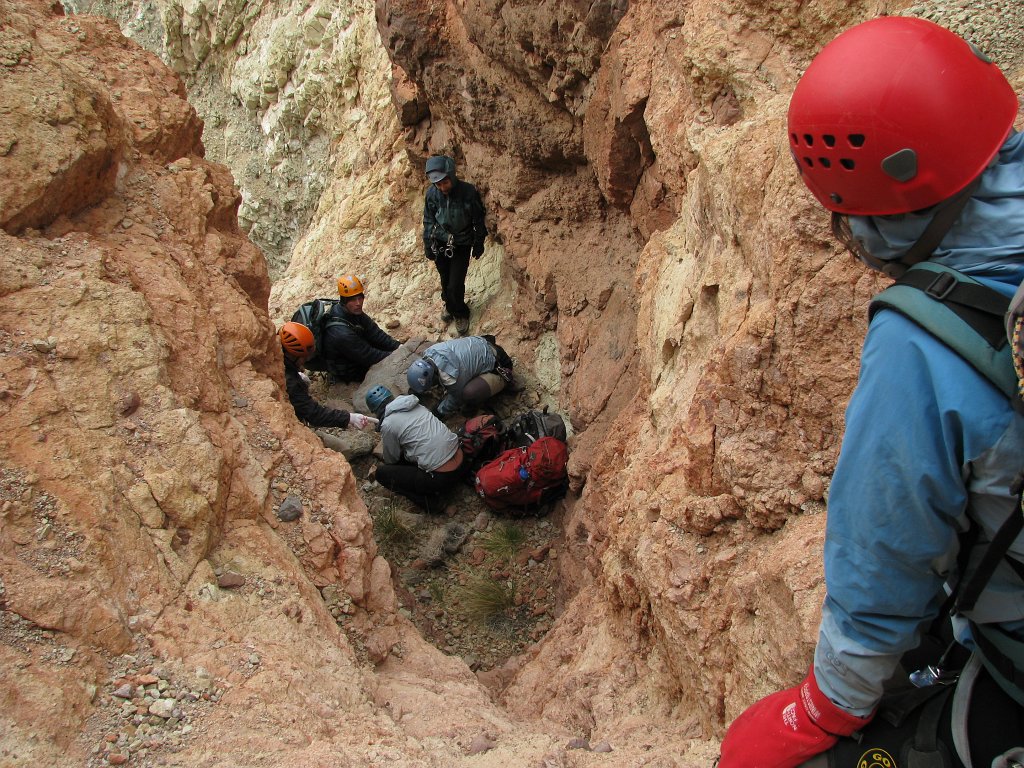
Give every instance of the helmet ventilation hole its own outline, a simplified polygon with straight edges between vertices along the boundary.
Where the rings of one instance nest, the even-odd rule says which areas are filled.
[[[847,170],[851,171],[855,169],[855,161],[851,159],[847,158],[841,158],[839,162],[842,167]]]
[[[847,137],[849,143],[851,147],[858,148],[863,147],[865,143],[865,136],[862,134],[852,134]]]
[[[818,162],[821,166],[827,169],[831,167],[831,161],[826,157],[819,157]]]
[[[804,141],[806,145],[810,147],[814,145],[814,137],[810,134],[804,134]]]
[[[813,167],[813,160],[809,157],[804,156],[803,161],[808,167]]]
[[[836,145],[836,141],[835,136],[828,134],[823,135],[823,140],[826,146],[830,148],[834,147]]]

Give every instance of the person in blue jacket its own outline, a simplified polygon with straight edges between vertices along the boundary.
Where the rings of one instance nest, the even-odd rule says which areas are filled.
[[[846,430],[829,494],[824,557],[826,594],[813,664],[802,683],[754,703],[731,724],[722,746],[719,768],[966,766],[1024,765],[1024,535],[1015,536],[974,606],[951,620],[941,614],[948,592],[968,580],[997,530],[1022,510],[1011,488],[1024,463],[1024,420],[1004,394],[957,353],[901,313],[884,309],[873,314],[863,347],[860,376],[846,414]],[[863,262],[894,277],[923,259],[951,267],[1009,297],[1024,277],[1024,137],[1013,129],[1019,101],[998,67],[952,32],[922,19],[884,17],[855,26],[824,48],[798,83],[789,108],[789,144],[806,186],[833,215],[833,232]],[[983,630],[999,637],[1011,661],[1001,661],[977,644]],[[936,625],[954,639],[945,652],[921,656]],[[904,719],[895,718],[897,701],[904,705]],[[960,656],[962,671],[949,665]]]
[[[423,394],[439,384],[444,391],[444,396],[435,409],[436,415],[443,419],[450,417],[464,407],[476,407],[502,391],[512,381],[512,361],[492,336],[470,336],[437,343],[427,348],[420,359],[415,360],[407,370],[407,380],[410,391],[416,394]]]
[[[451,157],[438,155],[428,158],[424,170],[430,185],[425,196],[423,219],[423,239],[426,258],[434,263],[440,279],[441,295],[444,306],[441,319],[448,324],[454,317],[458,333],[465,334],[469,328],[470,309],[465,301],[465,284],[470,258],[477,259],[484,253],[486,235],[485,210],[479,193],[474,185],[457,178],[455,162]]]
[[[323,334],[323,356],[329,372],[334,380],[344,382],[362,382],[369,368],[383,360],[399,347],[399,342],[384,331],[363,310],[365,295],[363,283],[357,275],[345,274],[338,279],[339,301],[332,310]]]

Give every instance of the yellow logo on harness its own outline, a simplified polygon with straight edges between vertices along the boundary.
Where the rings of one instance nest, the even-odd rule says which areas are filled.
[[[892,757],[889,753],[881,749],[870,749],[864,753],[858,761],[857,768],[898,768],[896,761]]]

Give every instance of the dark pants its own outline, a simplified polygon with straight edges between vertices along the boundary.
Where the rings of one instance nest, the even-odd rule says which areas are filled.
[[[440,278],[441,290],[441,296],[447,311],[455,318],[469,318],[470,310],[465,301],[465,284],[471,252],[472,245],[453,246],[453,254],[450,258],[444,255],[444,245],[440,245],[434,262]]]
[[[427,472],[414,465],[405,463],[379,464],[375,476],[376,481],[382,486],[409,499],[428,512],[438,512],[445,493],[460,482],[463,470],[463,465],[450,472]]]

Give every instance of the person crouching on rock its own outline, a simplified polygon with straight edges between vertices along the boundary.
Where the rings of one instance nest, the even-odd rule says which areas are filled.
[[[284,357],[286,391],[298,419],[311,427],[332,427],[360,429],[378,424],[377,419],[339,409],[330,408],[319,403],[311,396],[309,379],[303,368],[303,364],[315,350],[314,334],[306,326],[296,322],[287,322],[280,328],[279,335]]]
[[[322,355],[325,359],[333,382],[362,382],[369,368],[387,357],[400,346],[399,342],[378,326],[374,320],[364,312],[365,290],[362,280],[357,275],[347,274],[338,278],[338,289],[340,300],[333,308],[324,333]]]
[[[439,384],[444,390],[444,396],[435,409],[436,415],[445,420],[464,407],[472,411],[505,389],[512,381],[512,360],[491,335],[462,337],[435,344],[427,348],[420,359],[413,362],[407,370],[407,380],[410,391],[416,394],[424,394]]]
[[[409,499],[429,513],[439,510],[444,495],[461,480],[463,473],[463,455],[458,436],[436,417],[413,395],[403,395],[396,398],[387,387],[378,384],[366,394],[366,406],[379,418],[384,463],[376,468],[374,479],[382,486]]]

